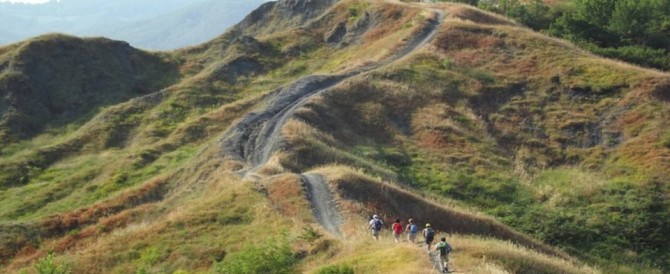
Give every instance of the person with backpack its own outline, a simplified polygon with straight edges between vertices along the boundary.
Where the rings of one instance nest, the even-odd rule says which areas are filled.
[[[392,226],[392,230],[394,238],[396,243],[399,243],[400,236],[404,233],[403,228],[400,222],[400,220],[398,217],[395,221]]]
[[[408,241],[411,243],[415,243],[416,241],[416,236],[418,233],[418,225],[414,223],[413,219],[411,218],[409,218],[408,223],[405,230],[407,231],[408,235]]]
[[[440,242],[436,245],[436,249],[439,250],[440,265],[442,266],[442,270],[445,274],[449,272],[448,267],[448,263],[449,259],[448,258],[449,254],[452,250],[452,247],[446,242],[446,238],[442,237]]]
[[[430,247],[434,239],[435,233],[436,232],[432,229],[430,224],[428,222],[425,226],[425,228],[423,231],[423,235],[425,239],[425,242],[427,246],[428,251],[430,251]]]
[[[379,235],[383,227],[383,223],[379,217],[378,215],[374,215],[372,220],[369,223],[369,229],[371,229],[373,237],[377,240],[379,239]]]

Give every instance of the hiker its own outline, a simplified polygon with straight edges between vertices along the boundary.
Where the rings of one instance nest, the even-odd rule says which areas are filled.
[[[409,218],[408,223],[405,230],[407,231],[408,235],[408,241],[411,243],[415,243],[416,241],[416,236],[418,232],[418,225],[414,223],[413,219],[411,218]]]
[[[452,251],[452,247],[446,242],[446,238],[442,237],[440,242],[436,245],[436,249],[439,250],[440,265],[442,266],[442,270],[445,274],[449,272],[448,267],[449,258],[448,260],[449,253]]]
[[[372,231],[372,234],[376,241],[377,239],[378,241],[380,232],[382,230],[383,226],[383,222],[380,220],[378,215],[374,215],[372,220],[369,223],[369,227]]]
[[[403,228],[400,222],[401,221],[398,217],[395,221],[392,226],[393,235],[396,243],[399,243],[400,236],[404,233]]]
[[[425,242],[427,246],[428,251],[430,251],[430,247],[434,239],[435,233],[436,232],[432,229],[430,224],[428,222],[425,226],[425,228],[423,231],[423,235],[425,239]]]

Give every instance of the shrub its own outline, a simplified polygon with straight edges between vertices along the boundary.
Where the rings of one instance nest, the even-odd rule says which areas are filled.
[[[332,265],[320,269],[315,273],[320,274],[351,274],[355,273],[353,268],[351,266],[347,265]]]
[[[586,44],[586,48],[595,53],[610,58],[618,59],[644,66],[657,68],[666,70],[670,69],[670,54],[664,49],[656,49],[640,45],[626,46],[615,48],[602,48],[592,44]]]
[[[71,271],[67,265],[57,264],[54,260],[55,257],[53,253],[49,253],[47,256],[40,259],[38,261],[34,266],[34,267],[39,274],[71,274]]]
[[[313,243],[324,235],[321,234],[315,229],[311,226],[307,226],[303,227],[303,232],[298,238],[303,240],[311,244],[315,244]]]
[[[667,148],[670,148],[670,131],[669,131],[662,137],[661,141],[661,145]]]
[[[297,261],[290,248],[287,239],[282,239],[277,241],[261,245],[250,246],[237,253],[232,254],[221,262],[214,265],[214,273],[296,273],[295,265]]]

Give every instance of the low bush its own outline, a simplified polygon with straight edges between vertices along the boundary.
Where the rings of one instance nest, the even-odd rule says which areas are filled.
[[[281,239],[274,242],[270,242],[265,244],[249,246],[239,252],[232,254],[221,262],[214,265],[214,273],[296,273],[296,266],[297,260],[290,248],[288,241],[285,239]]]
[[[38,260],[34,267],[39,274],[70,274],[72,273],[67,265],[55,263],[54,259],[55,257],[53,253],[49,253],[48,255]]]
[[[347,265],[332,265],[320,269],[315,273],[318,274],[351,274],[355,273],[353,268],[351,266]]]

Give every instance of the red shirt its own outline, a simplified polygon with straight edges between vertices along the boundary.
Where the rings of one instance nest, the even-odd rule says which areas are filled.
[[[392,227],[393,232],[396,234],[401,234],[403,233],[403,229],[401,224],[399,223],[394,223]]]

